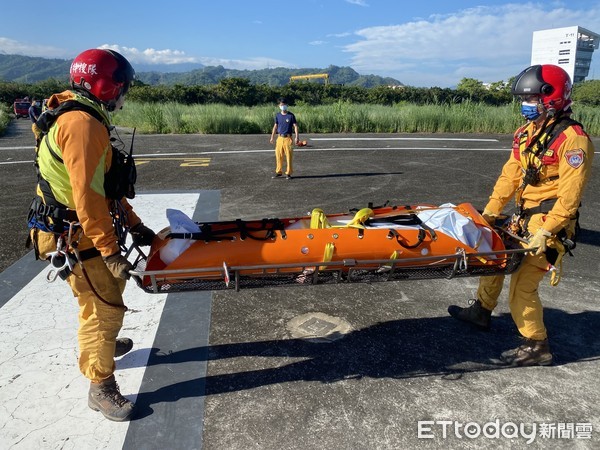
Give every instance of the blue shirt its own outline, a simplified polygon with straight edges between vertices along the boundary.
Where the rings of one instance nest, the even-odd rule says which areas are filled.
[[[33,104],[32,104],[29,109],[28,112],[29,117],[33,124],[34,123],[36,122],[38,117],[39,117],[40,112],[39,112],[37,107]]]
[[[277,124],[277,130],[278,134],[293,134],[293,125],[297,123],[296,119],[294,114],[288,111],[285,115],[280,112],[276,114],[275,119],[275,124]]]

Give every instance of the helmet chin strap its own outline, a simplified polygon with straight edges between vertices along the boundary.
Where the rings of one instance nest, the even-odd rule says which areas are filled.
[[[122,107],[124,102],[124,98],[123,89],[121,89],[117,98],[112,100],[107,103],[107,109],[109,112],[113,112],[113,111],[122,109]]]
[[[543,108],[548,119],[553,117],[555,116],[557,112],[556,108],[554,108],[552,104],[554,102],[550,102],[548,106],[546,106],[542,101]]]
[[[106,111],[113,112],[116,108],[116,101],[114,100],[112,100],[104,104],[106,108],[108,110]]]

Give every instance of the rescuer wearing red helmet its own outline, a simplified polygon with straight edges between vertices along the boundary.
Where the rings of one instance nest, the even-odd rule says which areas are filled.
[[[512,87],[512,93],[521,100],[521,112],[527,122],[515,132],[511,154],[504,166],[482,215],[492,225],[510,199],[515,198],[517,210],[510,223],[510,229],[529,243],[523,245],[532,249],[524,258],[520,267],[511,275],[509,297],[511,315],[524,341],[522,345],[500,355],[503,362],[512,366],[551,365],[553,360],[543,320],[543,309],[538,293],[538,287],[546,272],[552,271],[551,285],[556,285],[559,281],[563,255],[574,247],[575,233],[578,226],[578,211],[585,186],[590,176],[594,151],[593,145],[581,124],[571,119],[571,79],[561,67],[547,64],[528,67],[517,76]],[[503,286],[504,276],[481,277],[476,299],[466,309],[452,304],[448,309],[450,315],[460,320],[473,324],[482,329],[490,329],[491,315]]]
[[[37,195],[33,202],[29,216],[30,239],[34,245],[36,257],[50,261],[59,275],[69,283],[79,303],[79,368],[90,381],[88,405],[112,421],[130,420],[134,412],[134,404],[121,395],[114,376],[115,365],[114,358],[128,352],[134,346],[130,339],[117,337],[122,326],[125,310],[122,295],[132,265],[121,253],[128,230],[137,245],[150,245],[155,234],[141,222],[125,198],[134,197],[135,167],[132,160],[111,145],[109,112],[121,109],[126,94],[134,79],[134,69],[123,56],[113,50],[91,49],[80,53],[71,64],[70,73],[71,89],[51,96],[46,110],[34,125],[36,137],[36,165],[38,174]]]

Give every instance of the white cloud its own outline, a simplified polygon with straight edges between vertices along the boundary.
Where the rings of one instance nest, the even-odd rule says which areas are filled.
[[[170,49],[158,50],[152,48],[143,50],[115,45],[110,45],[106,44],[99,47],[114,50],[119,52],[134,64],[168,64],[191,63],[200,63],[206,66],[222,66],[229,69],[250,70],[278,67],[292,67],[292,64],[284,61],[263,57],[258,57],[246,59],[230,59],[214,57],[203,57],[187,56],[184,51]]]
[[[103,44],[97,48],[114,50],[122,54],[133,64],[158,64],[163,65],[189,63],[198,63],[208,66],[216,66],[221,65],[226,68],[244,70],[250,70],[279,67],[296,67],[291,63],[276,59],[264,57],[257,57],[245,59],[231,59],[212,57],[204,57],[190,56],[180,50],[147,48],[143,50],[132,47],[128,47],[115,44]],[[40,57],[69,59],[76,56],[70,52],[63,49],[47,46],[35,46],[9,39],[0,37],[0,52],[7,54],[17,54]]]
[[[360,6],[370,6],[363,0],[344,0],[348,3]]]
[[[407,84],[418,86],[453,86],[464,77],[475,78],[485,82],[505,80],[516,74],[530,63],[532,33],[536,30],[578,25],[593,31],[600,30],[600,4],[585,10],[573,10],[557,7],[552,8],[541,4],[528,3],[524,4],[508,4],[501,6],[484,6],[463,10],[449,15],[433,15],[428,18],[399,25],[371,27],[359,30],[355,33],[362,39],[344,47],[344,51],[352,53],[351,64],[358,72],[367,71],[389,75]]]
[[[350,36],[353,34],[350,32],[343,32],[341,33],[327,34],[326,37],[330,37],[341,38]]]
[[[161,50],[150,48],[143,50],[131,47],[126,47],[113,44],[111,45],[105,44],[97,47],[103,49],[108,49],[116,51],[120,53],[133,63],[158,64],[169,64],[192,63],[200,62],[198,57],[187,56],[184,51],[167,49]]]
[[[38,45],[34,45],[23,42],[16,41],[8,38],[0,37],[0,52],[7,54],[14,54],[50,58],[68,58],[72,56],[66,50],[59,48],[50,46]]]
[[[318,46],[323,45],[327,43],[328,42],[320,40],[316,40],[308,43],[309,45]]]

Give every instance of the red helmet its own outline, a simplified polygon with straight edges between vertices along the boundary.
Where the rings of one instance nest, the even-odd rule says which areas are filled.
[[[572,87],[571,79],[565,70],[558,66],[547,64],[545,65],[537,65],[531,66],[522,71],[515,79],[512,88],[512,95],[539,95],[542,103],[548,112],[554,112],[565,110],[573,103],[570,99]]]
[[[99,49],[89,49],[79,54],[73,61],[70,68],[70,80],[73,88],[85,90],[102,103],[106,105],[109,110],[114,110],[117,99],[126,93],[135,78],[135,71],[125,57],[113,50]]]

